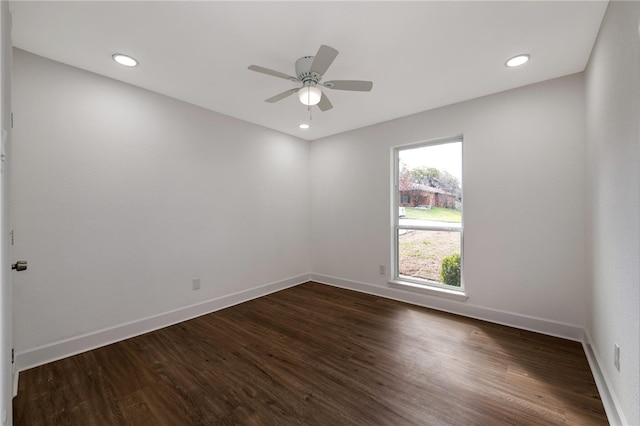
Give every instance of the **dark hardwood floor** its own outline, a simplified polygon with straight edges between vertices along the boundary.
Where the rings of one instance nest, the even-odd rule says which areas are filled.
[[[148,334],[22,372],[19,381],[19,394],[14,400],[14,421],[16,425],[336,425],[592,425],[608,424],[581,344],[479,321],[315,283],[308,283]]]

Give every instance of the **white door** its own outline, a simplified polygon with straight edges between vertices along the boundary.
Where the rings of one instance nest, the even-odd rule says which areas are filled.
[[[0,418],[4,426],[12,424],[13,371],[12,358],[12,273],[11,266],[12,262],[10,249],[11,235],[8,213],[9,187],[9,162],[11,147],[11,80],[12,58],[11,25],[11,17],[7,1],[0,1],[0,121],[2,137],[0,172],[0,405]]]

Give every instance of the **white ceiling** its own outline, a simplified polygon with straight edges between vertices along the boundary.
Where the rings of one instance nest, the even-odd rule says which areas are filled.
[[[151,1],[107,2],[87,1],[13,1],[10,6],[13,14],[13,38],[15,46],[33,53],[192,103],[227,115],[310,140],[584,70],[607,5],[600,1],[580,1],[420,2],[355,2],[303,1],[293,2]],[[373,80],[374,86],[370,93],[324,90],[335,107],[324,113],[313,107],[311,129],[299,130],[298,123],[309,122],[309,111],[293,96],[273,105],[263,100],[297,85],[293,82],[249,71],[247,66],[254,64],[295,75],[294,62],[300,57],[314,54],[322,43],[332,46],[340,52],[322,80],[347,79]],[[141,62],[137,68],[125,68],[112,61],[111,55],[116,52],[130,54]],[[531,61],[519,69],[508,69],[503,62],[518,53],[530,53]]]

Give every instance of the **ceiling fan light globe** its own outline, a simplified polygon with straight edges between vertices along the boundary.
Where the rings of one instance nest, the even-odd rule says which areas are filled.
[[[299,99],[302,104],[310,106],[317,105],[320,101],[322,96],[322,92],[319,88],[311,86],[312,87],[306,86],[308,87],[304,87],[298,91],[298,95]]]

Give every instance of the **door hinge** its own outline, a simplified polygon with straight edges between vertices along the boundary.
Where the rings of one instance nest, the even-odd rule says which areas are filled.
[[[11,350],[11,363],[14,364],[15,360],[15,350],[13,347]]]
[[[15,127],[14,126],[14,115],[15,114],[11,113],[11,128]]]
[[[11,230],[10,235],[11,242],[11,246],[15,245],[14,244],[14,232],[15,231]]]

